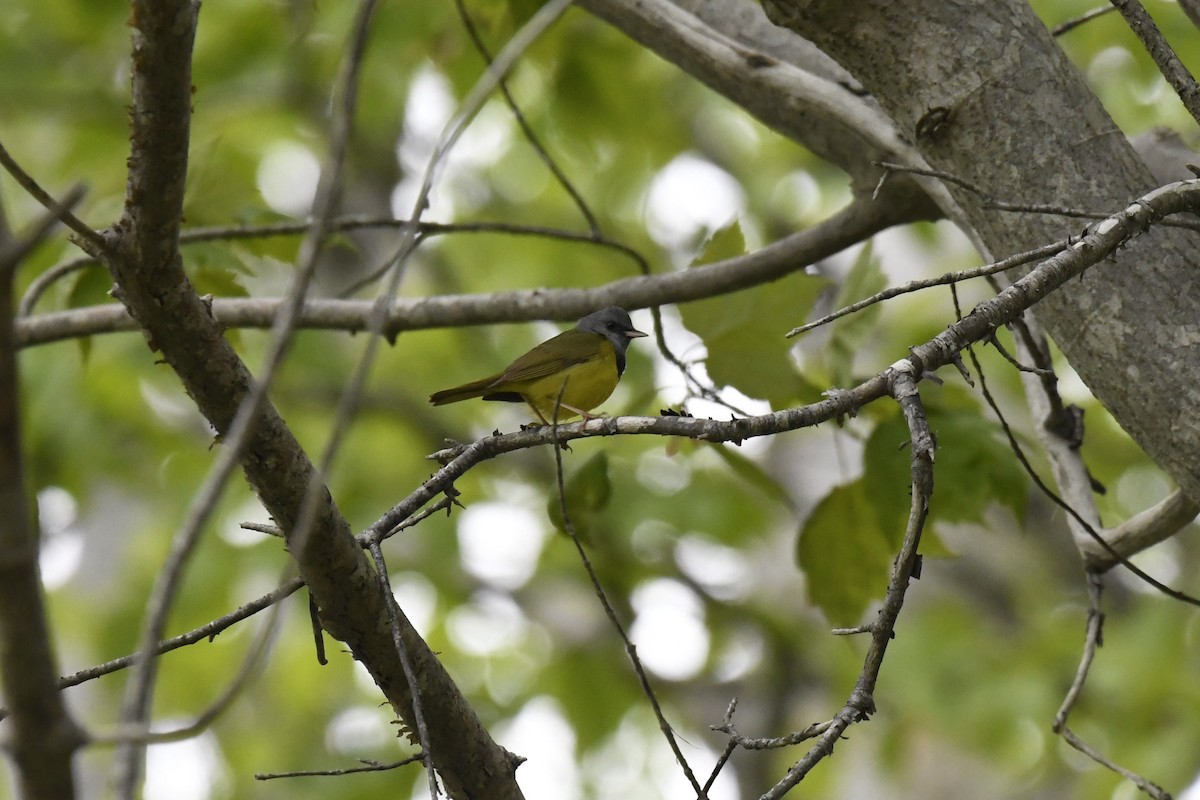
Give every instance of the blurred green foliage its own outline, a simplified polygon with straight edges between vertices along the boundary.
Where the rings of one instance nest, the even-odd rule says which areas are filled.
[[[690,597],[709,640],[681,677],[650,676],[702,779],[725,741],[708,729],[739,696],[738,728],[748,736],[778,736],[836,713],[856,679],[866,643],[829,637],[829,626],[870,620],[909,509],[907,433],[897,413],[882,403],[843,425],[731,446],[632,438],[581,441],[565,454],[569,509],[618,616],[634,626],[639,592],[664,580]],[[913,587],[878,688],[879,713],[811,777],[812,796],[844,796],[865,786],[894,797],[1111,795],[1122,782],[1065,751],[1048,727],[1076,665],[1084,629],[1084,582],[1059,511],[1032,491],[989,410],[951,373],[945,386],[922,385],[940,446],[924,576]],[[641,251],[658,271],[730,256],[823,218],[847,197],[843,176],[577,8],[535,45],[510,82],[523,114],[611,236]],[[458,510],[400,534],[386,546],[402,602],[501,741],[534,699],[549,698],[569,727],[581,796],[606,798],[604,776],[626,771],[651,788],[662,776],[628,752],[665,753],[620,640],[604,618],[560,521],[552,453],[544,448],[485,463],[457,482],[465,506],[495,503],[545,523],[506,533],[533,549],[531,576],[507,582],[472,569]],[[210,429],[137,333],[29,348],[21,357],[28,465],[32,488],[62,487],[78,505],[75,517],[45,536],[50,600],[63,674],[131,652],[148,592],[188,503],[215,456]],[[945,290],[901,298],[794,341],[781,335],[818,310],[844,305],[909,275],[965,267],[962,247],[939,225],[889,235],[917,260],[877,243],[813,272],[667,311],[674,347],[742,400],[786,409],[880,370],[954,319]],[[194,63],[195,111],[186,225],[258,224],[289,219],[260,193],[264,158],[283,145],[323,158],[331,95],[354,5],[294,2],[204,4]],[[0,141],[53,194],[85,180],[81,218],[103,228],[121,212],[127,151],[128,5],[50,0],[5,12],[0,80]],[[203,741],[216,754],[194,797],[407,797],[425,781],[417,771],[255,783],[255,772],[354,767],[357,758],[391,762],[408,753],[377,691],[335,643],[327,668],[315,664],[302,592],[285,604],[284,624],[268,666]],[[336,501],[355,527],[366,526],[430,474],[427,452],[527,421],[507,403],[427,407],[429,392],[494,370],[558,328],[543,324],[405,333],[380,355],[346,445],[328,477]],[[1110,582],[1106,643],[1073,724],[1114,758],[1177,791],[1196,776],[1200,634],[1195,614],[1118,577]],[[365,65],[344,201],[346,213],[407,214],[402,186],[422,169],[423,141],[483,71],[451,3],[382,4]],[[537,160],[498,98],[489,104],[438,183],[430,218],[440,222],[498,221],[585,230],[580,212]],[[421,246],[402,282],[403,295],[596,285],[636,273],[635,264],[615,251],[543,237],[474,233],[439,236]],[[201,625],[269,590],[288,569],[280,541],[236,527],[264,516],[247,487],[236,482],[227,490],[169,622],[172,635]],[[1061,37],[1125,133],[1189,122],[1115,13]],[[363,336],[301,332],[272,397],[309,452],[322,450],[337,401],[363,350]],[[646,195],[659,170],[684,153],[721,167],[745,195],[734,219],[701,222],[672,244],[655,240]],[[298,238],[274,237],[186,245],[184,258],[199,290],[221,296],[277,296],[287,284]],[[1117,520],[1161,497],[1167,483],[1084,391],[1069,384],[1070,397],[1088,409],[1085,459],[1110,492],[1102,501],[1106,520]],[[258,621],[164,657],[155,713],[178,721],[202,711],[237,670]],[[608,412],[650,414],[683,398],[675,370],[640,341]],[[395,236],[377,231],[341,234],[320,273],[319,292],[333,295],[384,263]],[[118,673],[67,691],[73,713],[96,731],[114,723],[124,680]],[[108,276],[94,266],[56,283],[37,305],[40,313],[110,302]],[[1039,470],[1015,371],[988,348],[983,369]],[[730,766],[747,798],[767,788],[799,755],[789,750],[736,754]],[[537,5],[533,2],[467,3],[493,53]],[[1150,569],[1196,593],[1197,544],[1184,536],[1146,555]],[[17,276],[22,287],[76,253],[62,236],[37,251]],[[1173,3],[1148,4],[1172,41],[1194,41],[1195,33]],[[18,227],[38,211],[7,176],[0,176],[0,198]],[[229,332],[253,369],[260,364],[267,337],[259,331]],[[1049,26],[1090,9],[1091,2],[1035,2]],[[80,762],[87,784],[103,785],[111,752],[90,750]],[[538,770],[547,756],[521,739],[522,776]],[[1185,64],[1200,69],[1200,50],[1181,48]],[[690,402],[697,416],[729,411]]]

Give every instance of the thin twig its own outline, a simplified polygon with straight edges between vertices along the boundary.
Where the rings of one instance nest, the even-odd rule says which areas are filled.
[[[59,204],[56,200],[38,184],[36,180],[21,167],[2,144],[0,144],[0,164],[28,194],[50,212]],[[89,252],[99,252],[105,250],[107,246],[102,236],[68,210],[58,217],[62,222],[79,236],[88,246]]]
[[[28,286],[20,301],[17,311],[17,318],[30,316],[39,299],[57,282],[70,275],[89,267],[101,268],[100,262],[89,256],[84,256],[54,266],[39,274]]]
[[[378,541],[372,541],[368,548],[375,565],[380,590],[385,598],[392,639],[406,679],[409,685],[412,702],[412,712],[419,746],[423,748],[423,761],[427,773],[429,790],[431,800],[437,800],[440,793],[436,776],[435,761],[430,746],[430,738],[420,695],[420,686],[403,638],[404,628],[411,628],[406,619],[402,621],[403,614],[399,607],[392,590],[386,564]]]
[[[1172,88],[1194,120],[1200,123],[1200,86],[1180,60],[1147,11],[1137,0],[1109,0],[1125,20],[1130,29],[1141,42],[1165,79]]]
[[[562,518],[564,529],[573,543],[598,600],[611,624],[621,639],[637,676],[643,693],[650,704],[662,733],[697,797],[706,800],[707,796],[706,789],[700,785],[678,744],[672,728],[666,718],[633,643],[611,604],[578,536],[567,507],[561,450],[563,446],[556,435],[558,428],[558,408],[561,401],[561,388],[550,428],[553,436],[559,511]]]
[[[418,243],[437,235],[455,233],[499,233],[515,235],[532,236],[589,244],[611,249],[633,260],[642,274],[650,274],[648,262],[637,250],[616,240],[607,237],[549,227],[499,222],[480,222],[448,224],[386,218],[378,221],[377,227],[395,227],[403,229],[407,225],[415,225]],[[340,291],[338,297],[348,297],[382,277],[393,264],[389,259],[379,267]]]
[[[1090,572],[1086,575],[1089,600],[1085,640],[1080,662],[1074,678],[1054,719],[1052,730],[1059,734],[1066,726],[1068,718],[1083,690],[1097,649],[1102,642],[1104,615],[1101,608],[1101,599],[1103,588],[1102,581],[1097,574]]]
[[[830,721],[818,740],[778,783],[762,795],[762,800],[778,800],[793,788],[823,759],[831,755],[836,744],[850,725],[867,720],[875,711],[874,690],[888,645],[895,634],[895,625],[903,606],[907,590],[919,562],[918,550],[933,490],[934,442],[917,388],[921,368],[910,359],[893,365],[887,372],[889,392],[900,406],[909,429],[911,444],[911,505],[903,541],[895,560],[886,594],[871,631],[871,641],[858,680],[844,707]]]
[[[447,496],[432,506],[405,520],[382,536],[378,537],[380,541],[384,540],[418,524],[425,519],[440,511],[445,510],[454,505],[461,505],[452,497]],[[261,533],[278,538],[284,538],[285,534],[279,527],[272,524],[249,522],[242,522],[238,526],[243,529]],[[358,538],[361,546],[365,549],[369,549],[370,545],[374,540],[360,534]]]
[[[730,744],[748,750],[770,750],[790,747],[824,734],[832,725],[833,721],[825,721],[813,724],[802,730],[793,732],[779,737],[747,737],[739,734],[730,719],[721,725],[712,726],[712,730],[725,733],[730,737]]]
[[[993,263],[943,274],[935,278],[915,280],[897,287],[891,287],[789,331],[785,336],[792,337],[825,325],[835,320],[897,296],[937,286],[950,285],[967,280],[1009,270],[1053,255],[1067,248],[1071,242],[1063,240],[1013,255]]]
[[[324,770],[312,770],[278,773],[255,773],[255,780],[264,781],[277,779],[301,777],[318,777],[331,776],[335,777],[366,772],[390,771],[410,764],[423,761],[425,756],[419,753],[402,760],[384,764],[368,760],[362,760],[363,766],[351,768]]]
[[[1139,789],[1156,800],[1172,800],[1172,796],[1160,787],[1137,774],[1111,761],[1093,747],[1089,745],[1081,739],[1069,728],[1064,728],[1059,735],[1072,747],[1103,766],[1131,781]]]
[[[954,184],[980,197],[985,207],[1001,211],[1094,220],[1106,219],[1111,213],[1047,204],[1014,203],[996,199],[979,186],[956,175],[940,170],[915,167],[886,162],[875,162],[879,167],[892,171],[937,178]],[[1200,231],[1200,223],[1186,219],[1162,221],[1165,226]]]
[[[11,282],[17,268],[26,257],[44,241],[46,237],[82,199],[85,193],[85,187],[81,184],[77,184],[58,201],[54,201],[26,232],[14,239],[6,229],[0,232],[0,281]],[[0,221],[4,220],[0,213]]]
[[[1101,609],[1102,583],[1099,575],[1093,572],[1087,572],[1089,604],[1085,640],[1080,662],[1074,678],[1054,719],[1052,729],[1074,748],[1101,765],[1131,781],[1142,791],[1156,800],[1171,800],[1171,796],[1160,787],[1142,776],[1114,763],[1093,747],[1084,742],[1067,727],[1068,717],[1082,692],[1098,647],[1102,644],[1102,635],[1104,616]]]
[[[715,763],[709,777],[702,788],[702,792],[706,794],[711,790],[721,771],[728,762],[730,758],[737,748],[737,744],[731,740],[726,746],[724,750]]]
[[[1041,377],[1058,379],[1053,370],[1040,367],[1027,365],[1022,363],[1004,347],[997,335],[993,335],[988,341],[1004,359],[1020,372],[1024,372]],[[956,309],[957,307],[957,294],[955,297]]]
[[[300,578],[293,577],[271,592],[241,606],[232,612],[185,633],[159,642],[155,646],[154,655],[161,655],[176,649],[193,644],[205,639],[211,640],[227,629],[288,597],[304,585]],[[133,653],[74,673],[59,680],[59,689],[65,689],[129,667],[133,664],[139,654]]]
[[[205,710],[186,725],[166,731],[152,731],[147,723],[143,724],[123,722],[115,731],[93,735],[91,742],[98,745],[159,744],[179,741],[194,737],[205,730],[231,706],[249,684],[261,674],[261,667],[280,629],[281,604],[273,604],[271,608],[271,613],[245,655],[237,673],[218,697]]]
[[[1051,30],[1051,36],[1058,37],[1090,21],[1116,10],[1115,8],[1110,5],[1095,8],[1083,14],[1060,23]]]
[[[560,185],[568,194],[586,221],[593,237],[599,239],[602,235],[599,223],[586,202],[556,161],[547,151],[521,111],[504,80],[500,80],[497,87],[522,131],[526,140]],[[469,37],[486,64],[491,65],[492,55],[480,35],[462,0],[455,0],[456,9]]]

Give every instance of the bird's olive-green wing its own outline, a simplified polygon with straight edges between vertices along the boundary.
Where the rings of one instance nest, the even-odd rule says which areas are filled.
[[[492,384],[492,388],[500,390],[553,375],[574,365],[600,357],[607,342],[604,337],[597,334],[573,329],[562,333],[538,345],[509,365]]]

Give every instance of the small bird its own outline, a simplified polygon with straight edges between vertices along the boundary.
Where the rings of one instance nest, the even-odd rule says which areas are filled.
[[[526,402],[544,425],[550,419],[568,419],[577,415],[586,420],[594,418],[588,412],[605,401],[613,392],[626,366],[626,350],[633,339],[648,336],[634,328],[628,313],[620,307],[613,306],[592,313],[581,319],[574,329],[566,331],[536,346],[498,374],[432,394],[428,401],[435,406],[479,397],[485,401]]]

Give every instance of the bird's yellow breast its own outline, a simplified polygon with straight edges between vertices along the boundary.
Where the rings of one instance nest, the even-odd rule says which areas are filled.
[[[585,411],[590,411],[608,399],[616,387],[619,377],[614,349],[610,342],[603,341],[595,357],[572,365],[556,373],[531,380],[516,390],[548,420],[552,420],[561,394],[561,404],[557,416],[560,421],[577,416],[568,406]]]

